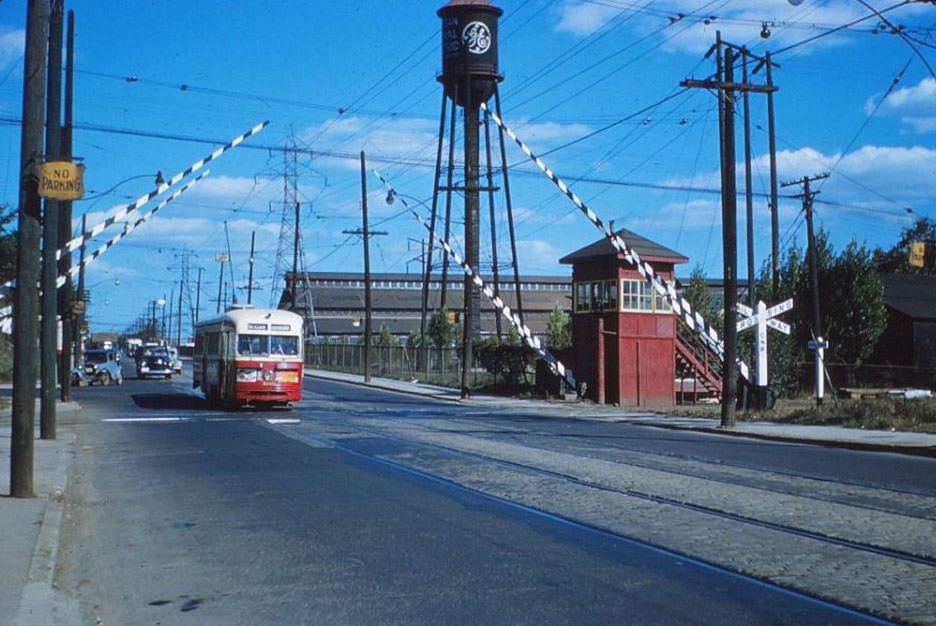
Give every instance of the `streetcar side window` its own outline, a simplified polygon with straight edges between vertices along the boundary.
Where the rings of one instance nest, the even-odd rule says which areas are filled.
[[[294,356],[298,355],[299,344],[297,336],[274,335],[270,337],[270,353],[276,355],[283,355]]]
[[[219,343],[220,333],[214,332],[206,334],[205,347],[205,353],[212,356],[217,356],[219,353]]]
[[[268,356],[270,352],[269,343],[270,337],[266,335],[248,334],[240,334],[237,340],[237,352],[243,356]]]

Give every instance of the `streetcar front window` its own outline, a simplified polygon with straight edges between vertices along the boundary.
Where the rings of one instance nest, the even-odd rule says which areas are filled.
[[[279,355],[295,356],[299,354],[299,338],[295,336],[274,335],[270,337],[271,345],[270,354]]]
[[[237,352],[241,355],[246,356],[268,356],[270,352],[269,345],[269,341],[270,337],[265,335],[246,334],[242,334],[238,336]]]

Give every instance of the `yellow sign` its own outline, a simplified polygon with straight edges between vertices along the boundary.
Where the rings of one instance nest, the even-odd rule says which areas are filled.
[[[927,242],[912,242],[910,246],[909,265],[916,267],[922,268],[926,266],[927,246]]]
[[[84,194],[83,174],[85,170],[85,166],[63,161],[49,161],[41,165],[40,170],[39,195],[44,198],[50,198],[60,200],[76,200],[82,198]]]

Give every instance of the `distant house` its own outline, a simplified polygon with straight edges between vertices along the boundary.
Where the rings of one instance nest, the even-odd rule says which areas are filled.
[[[884,364],[909,368],[898,378],[909,384],[932,385],[936,376],[936,276],[912,274],[882,274],[881,278],[884,285],[884,298],[888,313],[886,329],[879,340],[875,352],[867,363],[874,364]]]

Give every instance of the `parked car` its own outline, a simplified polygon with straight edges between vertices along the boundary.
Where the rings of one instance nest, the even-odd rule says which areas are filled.
[[[172,371],[176,374],[181,374],[183,365],[181,360],[179,356],[179,351],[175,348],[170,347],[168,350],[170,357]]]
[[[108,385],[113,382],[119,385],[123,383],[123,377],[119,357],[116,351],[112,349],[90,349],[85,351],[83,365],[72,372],[72,384],[76,386],[83,384],[91,385],[97,383],[104,385]]]
[[[171,362],[171,356],[166,348],[159,347],[155,348],[147,347],[142,350],[137,359],[137,377],[143,379],[153,376],[163,377],[169,380],[173,373]]]

